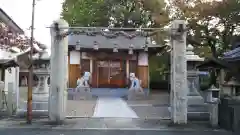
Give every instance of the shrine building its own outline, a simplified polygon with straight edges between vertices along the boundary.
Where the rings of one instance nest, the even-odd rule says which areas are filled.
[[[69,88],[75,88],[77,79],[80,78],[83,73],[87,71],[91,73],[92,77],[91,76],[90,84],[92,88],[125,88],[129,86],[129,74],[134,73],[141,81],[141,86],[146,89],[149,88],[149,72],[148,59],[150,55],[156,55],[156,53],[160,52],[164,47],[156,44],[150,41],[150,36],[149,32],[138,31],[134,30],[129,31],[113,30],[103,29],[105,30],[93,31],[84,31],[86,30],[72,32],[68,38],[68,48],[69,52],[68,56],[69,70]]]

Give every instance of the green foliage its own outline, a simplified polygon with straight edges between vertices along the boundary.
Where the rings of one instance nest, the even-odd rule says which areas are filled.
[[[236,34],[240,34],[235,32],[240,23],[240,19],[239,15],[240,11],[240,0],[224,0],[220,1],[212,0],[214,1],[192,0],[186,1],[176,1],[175,4],[181,14],[177,17],[186,19],[188,23],[188,27],[191,29],[188,32],[188,42],[195,46],[197,50],[205,50],[204,55],[209,56],[210,53],[214,57],[221,56],[223,52],[227,51],[230,47],[231,42]],[[202,51],[197,51],[200,52]]]
[[[63,7],[62,16],[64,19],[68,21],[71,26],[98,26],[105,27],[103,26],[125,27],[145,27],[151,22],[151,18],[149,14],[146,10],[143,9],[141,4],[134,0],[65,0],[62,7]]]
[[[170,58],[169,53],[165,53],[161,56],[153,56],[149,58],[149,62],[150,80],[151,81],[157,82],[161,80],[166,80],[168,75],[170,62]]]

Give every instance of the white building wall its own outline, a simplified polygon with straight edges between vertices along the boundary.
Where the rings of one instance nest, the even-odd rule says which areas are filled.
[[[70,64],[80,64],[80,52],[78,51],[71,51],[70,54]]]
[[[140,52],[138,56],[138,65],[141,66],[148,66],[148,53],[144,52]]]
[[[10,68],[11,70],[11,74],[7,68],[5,71],[5,81],[4,79],[5,85],[5,91],[8,91],[8,83],[14,83],[14,89],[18,88],[19,82],[19,67],[14,67],[16,68],[12,67]]]

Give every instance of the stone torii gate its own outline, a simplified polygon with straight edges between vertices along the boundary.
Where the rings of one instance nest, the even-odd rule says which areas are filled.
[[[64,20],[61,19],[54,22],[51,27],[51,61],[50,87],[49,102],[49,120],[57,123],[61,123],[65,118],[67,94],[68,72],[68,57],[67,59],[68,51],[68,38],[66,35],[69,27],[68,23]],[[171,54],[171,95],[170,93],[171,101],[170,99],[171,107],[171,118],[174,124],[187,124],[187,95],[188,91],[187,80],[187,72],[186,49],[186,26],[184,20],[174,20],[170,29],[170,36],[172,49]],[[66,36],[60,36],[64,34]]]

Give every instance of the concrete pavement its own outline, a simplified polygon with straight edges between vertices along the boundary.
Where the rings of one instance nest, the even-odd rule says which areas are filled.
[[[155,130],[97,130],[93,129],[75,130],[64,130],[46,129],[47,130],[37,129],[0,129],[0,135],[43,135],[204,135],[216,135],[214,134],[221,135],[237,135],[237,133],[224,132],[214,131],[179,131],[157,130],[159,131]]]
[[[179,132],[184,135],[190,133],[197,133],[196,135],[200,132],[207,135],[212,133],[220,135],[224,132],[224,135],[230,135],[232,132],[226,132],[225,130],[209,128],[208,124],[205,122],[189,122],[187,125],[177,126],[171,124],[171,121],[165,120],[153,120],[155,119],[150,120],[140,119],[118,118],[83,118],[79,119],[68,119],[61,125],[55,125],[54,123],[50,123],[47,119],[35,119],[31,125],[26,124],[24,119],[15,120],[17,119],[0,119],[0,135],[12,134],[14,133],[19,135],[32,134],[52,134],[64,132],[64,134],[76,134],[80,133],[87,134],[87,133],[96,134],[97,132],[101,135],[102,134],[108,134],[112,133],[117,134],[124,133],[128,134],[139,133],[143,132],[149,135],[149,133],[153,134],[162,133],[169,135],[174,135]]]

